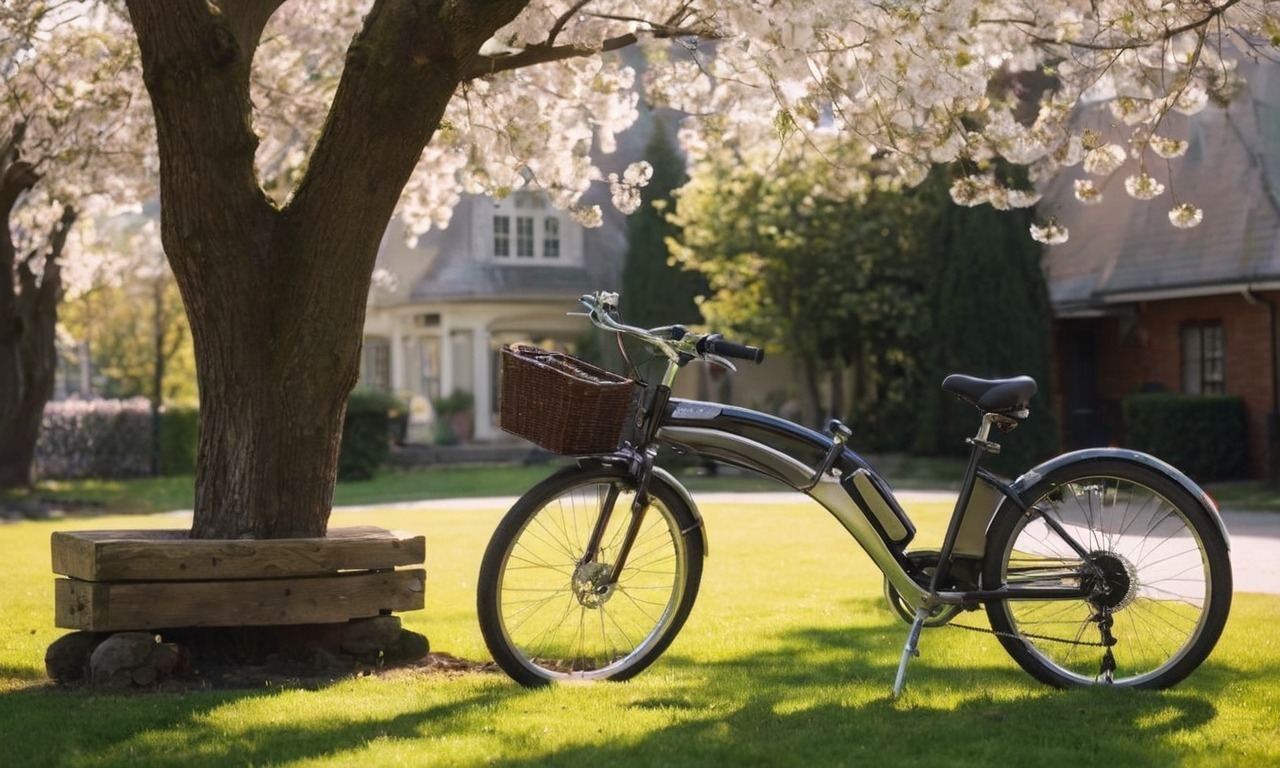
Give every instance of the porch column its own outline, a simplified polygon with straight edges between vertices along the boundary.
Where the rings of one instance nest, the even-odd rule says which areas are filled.
[[[452,337],[453,327],[448,313],[442,313],[440,324],[440,351],[439,390],[438,397],[446,397],[451,395],[456,386],[453,355],[453,342]]]
[[[410,387],[405,374],[405,349],[406,337],[402,329],[402,316],[392,314],[390,321],[390,349],[389,353],[390,361],[389,383],[391,394],[399,397],[404,392],[409,391]]]
[[[491,440],[497,436],[492,405],[492,385],[494,374],[490,349],[491,334],[487,325],[478,323],[473,329],[473,353],[474,389],[473,393],[475,436],[481,440]]]

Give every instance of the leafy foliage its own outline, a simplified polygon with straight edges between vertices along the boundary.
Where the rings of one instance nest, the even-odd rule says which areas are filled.
[[[887,187],[875,187],[842,196],[837,192],[830,166],[800,153],[764,175],[740,164],[727,152],[714,163],[704,163],[681,193],[676,221],[683,229],[683,240],[672,248],[679,261],[706,274],[711,293],[701,307],[712,325],[752,343],[764,343],[801,361],[806,388],[807,422],[816,423],[829,414],[851,419],[868,428],[868,436],[887,437],[902,430],[881,430],[896,418],[885,404],[907,405],[915,374],[916,349],[927,315],[920,287],[920,206],[916,196]]]
[[[370,389],[357,389],[352,394],[348,402],[346,419],[344,423],[339,461],[338,479],[346,481],[371,479],[386,461],[390,451],[392,416],[404,410],[404,404],[391,395]]]
[[[1127,446],[1154,455],[1181,469],[1199,482],[1240,478],[1248,474],[1246,407],[1243,398],[1235,396],[1178,395],[1169,393],[1132,394],[1122,401]]]

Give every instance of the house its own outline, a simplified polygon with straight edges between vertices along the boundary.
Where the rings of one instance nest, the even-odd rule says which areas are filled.
[[[410,402],[410,441],[432,442],[437,419],[434,404],[455,393],[466,393],[473,401],[473,433],[457,437],[487,441],[501,436],[495,423],[499,350],[503,344],[521,342],[571,349],[586,329],[581,319],[567,316],[582,293],[615,288],[626,246],[625,222],[620,215],[609,215],[601,228],[586,229],[552,206],[542,192],[521,189],[498,201],[480,196],[465,196],[455,209],[448,229],[429,232],[412,248],[406,245],[402,225],[392,222],[379,253],[379,267],[394,276],[390,285],[376,285],[371,292],[366,316],[361,385],[399,394]]]
[[[1139,170],[1133,158],[1107,180],[1101,205],[1085,206],[1072,199],[1075,179],[1085,176],[1082,170],[1051,181],[1038,208],[1070,228],[1069,242],[1047,249],[1043,264],[1054,312],[1058,367],[1054,389],[1067,448],[1111,443],[1121,439],[1120,401],[1128,394],[1143,391],[1240,395],[1247,405],[1251,475],[1264,477],[1278,465],[1276,413],[1280,412],[1277,306],[1280,301],[1280,74],[1280,64],[1241,63],[1249,85],[1224,108],[1211,104],[1194,116],[1172,115],[1161,128],[1162,135],[1189,142],[1186,155],[1168,164],[1151,154],[1146,171],[1166,184],[1166,192],[1150,201],[1137,201],[1124,192],[1123,179]],[[1203,209],[1203,223],[1189,230],[1172,227],[1168,218],[1170,208],[1185,201]],[[1082,115],[1123,145],[1129,136],[1117,132],[1109,112],[1101,110]]]

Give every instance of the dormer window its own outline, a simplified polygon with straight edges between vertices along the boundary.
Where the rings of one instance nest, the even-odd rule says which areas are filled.
[[[510,218],[502,215],[495,215],[493,218],[493,255],[497,258],[504,258],[510,256]]]
[[[476,243],[484,245],[477,258],[509,266],[578,266],[582,264],[582,227],[571,220],[569,214],[555,209],[546,195],[540,191],[518,190],[503,198],[478,207],[472,220]]]

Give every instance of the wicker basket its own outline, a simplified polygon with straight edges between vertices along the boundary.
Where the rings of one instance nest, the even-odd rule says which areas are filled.
[[[502,348],[499,425],[503,430],[528,440],[553,453],[571,455],[612,452],[618,448],[624,428],[634,409],[640,387],[635,381],[609,372],[566,354],[520,345]]]

